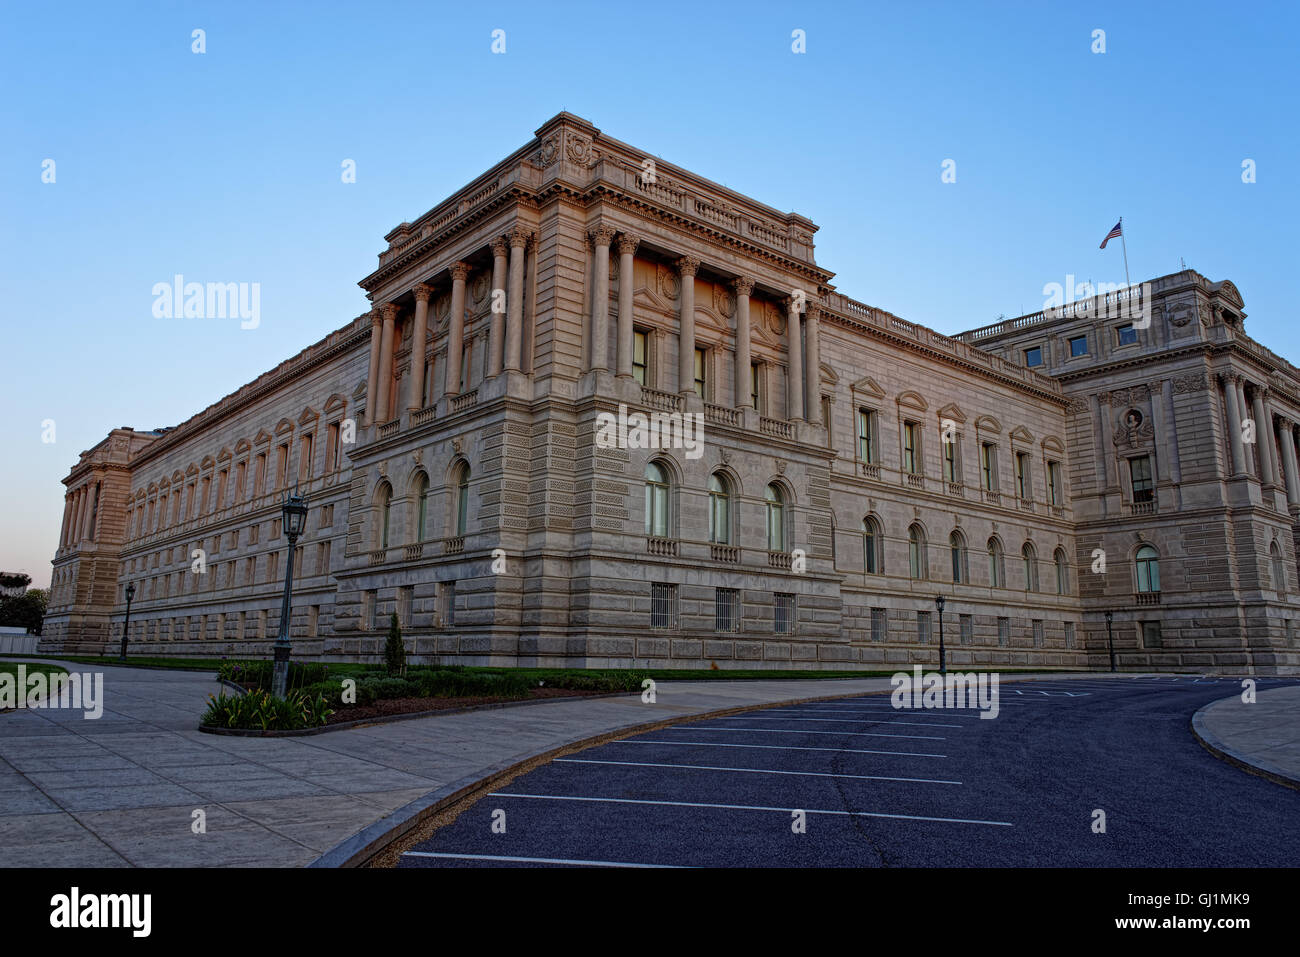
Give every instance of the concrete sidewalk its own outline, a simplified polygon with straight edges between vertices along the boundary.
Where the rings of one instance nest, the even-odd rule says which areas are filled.
[[[1254,703],[1244,703],[1238,694],[1203,707],[1193,716],[1193,729],[1204,745],[1223,759],[1282,784],[1300,788],[1300,685],[1260,691]]]
[[[219,690],[213,674],[63,664],[71,670],[104,672],[104,717],[87,721],[79,711],[25,710],[0,715],[0,866],[303,866],[341,843],[363,844],[431,795],[556,748],[636,726],[726,709],[888,690],[889,679],[720,680],[659,682],[655,704],[643,704],[639,694],[591,699],[558,699],[524,706],[423,718],[295,738],[262,739],[207,735],[196,729],[208,695]],[[206,813],[206,834],[192,833],[193,811]],[[1098,678],[1093,674],[1027,676],[1033,678]],[[398,808],[404,812],[377,825]]]

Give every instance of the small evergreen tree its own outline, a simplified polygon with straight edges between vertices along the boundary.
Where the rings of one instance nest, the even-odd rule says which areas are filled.
[[[390,675],[404,675],[406,666],[406,656],[397,614],[393,613],[390,619],[390,627],[385,649],[385,655],[387,670]]]

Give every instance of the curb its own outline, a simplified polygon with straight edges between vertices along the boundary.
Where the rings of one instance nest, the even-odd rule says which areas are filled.
[[[1289,788],[1300,790],[1300,779],[1267,762],[1246,755],[1230,746],[1206,727],[1204,714],[1212,707],[1231,698],[1224,698],[1204,706],[1193,714],[1191,721],[1191,730],[1200,745],[1217,758],[1242,770]]]
[[[785,707],[814,702],[892,693],[889,688],[873,692],[854,692],[800,698],[731,707],[637,724],[605,731],[568,742],[527,753],[478,771],[433,791],[399,808],[336,845],[306,866],[310,868],[360,868],[425,821],[478,792],[488,792],[504,779],[511,777],[519,767],[536,761],[549,759],[609,741],[681,723],[776,707]]]
[[[641,694],[637,692],[618,691],[592,694],[489,703],[456,708],[378,716],[318,727],[288,730],[274,730],[236,729],[199,725],[198,730],[203,733],[245,737],[266,738],[308,736],[379,724],[480,711],[542,704],[558,700],[579,699],[584,700]],[[240,686],[240,694],[245,692]]]

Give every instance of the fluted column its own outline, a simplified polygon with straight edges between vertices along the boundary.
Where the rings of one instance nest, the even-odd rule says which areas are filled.
[[[804,416],[803,403],[803,380],[802,341],[800,331],[799,301],[794,297],[787,297],[784,301],[787,312],[788,391],[787,402],[788,407],[787,416],[790,421],[802,420]]]
[[[81,489],[77,489],[72,492],[71,517],[68,533],[68,545],[73,546],[79,541],[80,527]]]
[[[410,359],[408,373],[409,384],[406,408],[410,411],[415,411],[421,408],[423,403],[423,386],[425,374],[428,305],[433,288],[421,282],[414,287],[413,292],[416,302]]]
[[[1220,374],[1220,381],[1224,402],[1230,439],[1232,474],[1239,475],[1246,473],[1244,451],[1242,441],[1241,418],[1240,411],[1237,405],[1237,397],[1235,377],[1229,374]]]
[[[633,373],[634,323],[633,317],[634,299],[634,254],[639,242],[639,237],[623,233],[618,238],[618,250],[620,258],[616,363],[616,372],[619,377],[631,378]]]
[[[1271,412],[1267,409],[1267,388],[1257,385],[1254,391],[1252,408],[1255,425],[1255,437],[1258,445],[1261,479],[1266,486],[1276,484],[1277,477],[1273,455],[1273,432]]]
[[[1243,449],[1243,461],[1247,474],[1255,475],[1255,467],[1254,458],[1248,445],[1257,443],[1246,443],[1244,435],[1244,423],[1251,415],[1250,406],[1247,401],[1244,388],[1245,380],[1243,376],[1235,376],[1235,389],[1240,419],[1243,429],[1242,445]]]
[[[694,393],[695,312],[695,279],[700,263],[699,258],[684,256],[675,261],[680,276],[679,361],[679,393],[683,394]]]
[[[806,360],[805,389],[806,394],[805,405],[805,417],[811,423],[822,425],[821,419],[819,329],[819,306],[815,303],[808,303],[805,315]]]
[[[61,529],[60,538],[60,547],[66,547],[67,543],[68,530],[70,523],[71,495],[65,495],[65,507]]]
[[[451,264],[449,270],[453,281],[450,312],[447,354],[447,365],[445,375],[445,396],[452,397],[459,395],[461,391],[460,375],[463,346],[464,317],[466,282],[470,265],[459,261]]]
[[[594,252],[592,277],[591,328],[590,371],[608,371],[608,308],[609,246],[615,234],[615,230],[607,226],[600,226],[588,231]]]
[[[1297,457],[1293,430],[1295,423],[1286,418],[1280,418],[1279,422],[1280,432],[1282,462],[1285,479],[1287,503],[1289,507],[1300,508],[1300,478],[1297,474]]]
[[[508,318],[506,343],[505,370],[515,372],[520,371],[522,346],[524,303],[524,266],[527,247],[532,231],[517,225],[509,233],[510,259],[509,265]]]
[[[367,397],[366,407],[365,424],[370,425],[376,423],[377,388],[381,349],[381,328],[382,320],[380,310],[376,307],[370,312],[371,324],[371,337],[366,397]]]
[[[376,422],[382,424],[389,421],[391,410],[389,406],[393,368],[394,346],[394,337],[397,309],[396,305],[389,303],[380,307],[382,322],[379,369],[377,382],[378,400],[376,407]]]
[[[752,390],[750,307],[750,297],[755,281],[747,277],[739,277],[731,282],[736,298],[735,393],[733,405],[737,408],[743,408],[750,404]]]
[[[89,541],[93,535],[93,522],[94,504],[93,485],[87,484],[84,488],[83,522],[81,534],[81,541]]]
[[[491,313],[488,353],[488,375],[493,378],[501,373],[504,363],[506,311],[508,298],[506,285],[507,281],[507,259],[508,245],[504,237],[497,237],[491,241],[490,246],[493,256],[493,269],[490,295]]]

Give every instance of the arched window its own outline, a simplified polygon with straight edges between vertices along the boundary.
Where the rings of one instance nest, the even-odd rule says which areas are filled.
[[[774,483],[766,487],[765,493],[767,524],[767,546],[769,551],[785,552],[784,496],[779,486]]]
[[[919,525],[914,524],[909,527],[909,571],[912,579],[926,579],[927,575],[927,569],[924,532]]]
[[[730,544],[730,522],[730,490],[728,481],[718,473],[710,475],[708,481],[710,542],[717,544]]]
[[[1037,592],[1039,584],[1037,562],[1035,549],[1031,543],[1027,542],[1022,546],[1022,557],[1024,572],[1025,587],[1026,591]]]
[[[1056,581],[1057,595],[1063,595],[1069,594],[1068,564],[1065,551],[1059,547],[1054,554],[1054,558]]]
[[[968,571],[965,540],[961,532],[954,529],[949,538],[951,561],[952,579],[954,583],[963,583],[967,581],[969,576]]]
[[[1144,545],[1138,549],[1135,557],[1136,561],[1137,589],[1139,593],[1160,592],[1159,567],[1159,558],[1156,549],[1149,545]]]
[[[417,476],[414,485],[414,490],[416,502],[415,542],[423,542],[427,536],[427,513],[429,482],[427,476],[421,471]]]
[[[988,539],[987,552],[989,563],[989,579],[991,587],[1004,587],[1005,577],[1003,563],[1003,552],[1001,542],[995,537]]]
[[[1275,541],[1270,546],[1270,555],[1272,567],[1273,589],[1278,592],[1285,592],[1287,588],[1287,582],[1281,552]]]
[[[391,486],[385,481],[379,485],[376,495],[376,504],[379,510],[377,525],[377,547],[383,549],[389,548],[389,538],[392,492]]]
[[[864,562],[864,573],[869,574],[883,574],[882,547],[882,536],[879,524],[875,518],[868,517],[863,519],[862,526]]]
[[[463,462],[457,473],[455,504],[455,520],[456,536],[463,537],[466,533],[468,512],[470,467]]]
[[[647,464],[645,472],[645,531],[647,536],[660,537],[668,537],[669,519],[669,476],[666,469],[659,463],[652,462]]]

